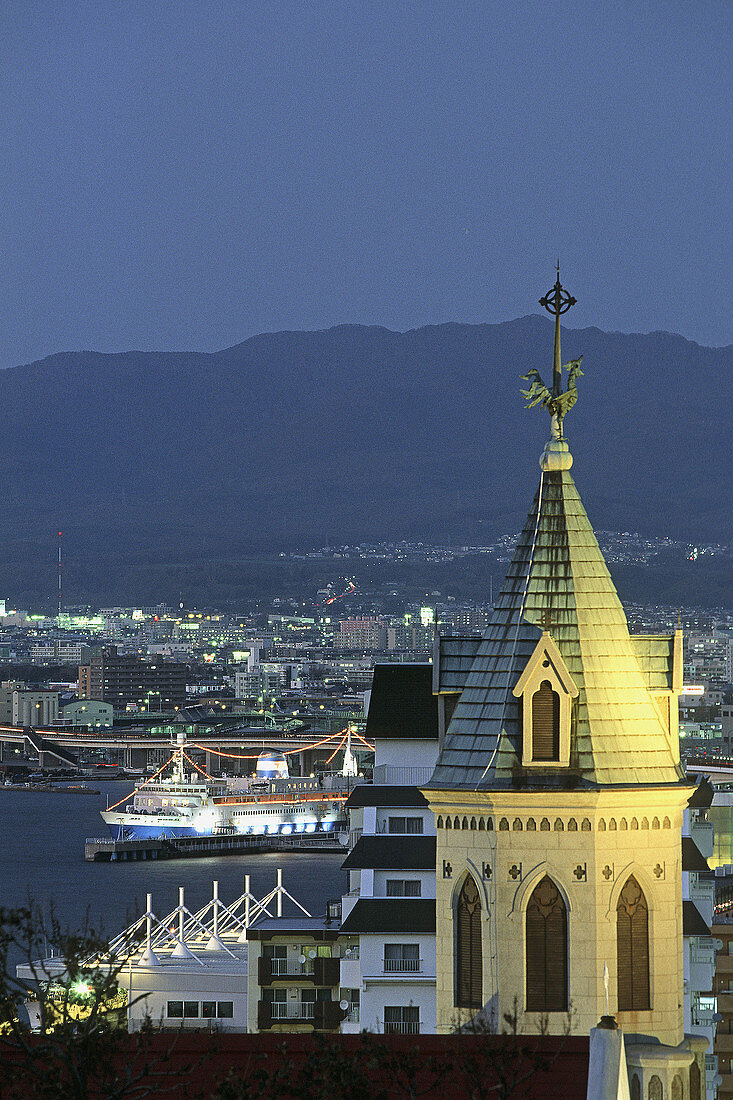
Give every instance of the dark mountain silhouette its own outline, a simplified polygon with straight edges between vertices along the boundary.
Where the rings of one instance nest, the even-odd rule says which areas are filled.
[[[14,571],[45,555],[60,526],[79,565],[114,561],[143,571],[164,554],[177,560],[233,559],[248,552],[363,538],[422,538],[457,542],[484,539],[516,527],[526,514],[539,474],[537,459],[550,430],[544,410],[524,411],[519,376],[534,366],[550,381],[553,327],[546,318],[530,316],[498,325],[443,324],[400,334],[376,327],[342,326],[319,332],[283,332],[258,336],[218,353],[64,353],[0,373],[0,397],[4,415],[0,584],[12,591]],[[733,347],[707,349],[673,334],[608,334],[592,328],[563,331],[563,359],[584,355],[579,401],[566,420],[566,432],[575,460],[573,472],[594,526],[705,541],[731,539],[730,467]]]

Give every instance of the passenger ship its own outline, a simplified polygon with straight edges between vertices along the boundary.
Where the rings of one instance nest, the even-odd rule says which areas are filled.
[[[250,778],[210,779],[185,771],[185,736],[179,732],[176,750],[170,762],[172,773],[169,778],[155,778],[139,785],[125,803],[100,812],[114,839],[119,840],[245,834],[308,834],[338,832],[346,828],[344,804],[357,780],[350,774],[325,775],[318,779],[311,777],[287,777],[287,765],[281,753],[264,752],[259,756],[256,775]],[[350,746],[346,755],[347,766],[351,759]]]

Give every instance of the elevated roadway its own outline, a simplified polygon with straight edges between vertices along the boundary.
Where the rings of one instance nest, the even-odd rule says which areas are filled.
[[[135,728],[89,731],[49,728],[32,728],[0,726],[0,746],[17,746],[39,758],[41,766],[73,766],[79,754],[100,750],[114,757],[114,762],[128,768],[142,769],[175,746],[170,737]],[[313,729],[285,730],[262,726],[233,728],[228,726],[219,731],[209,731],[191,735],[186,739],[189,753],[203,752],[205,770],[249,773],[253,771],[257,755],[267,748],[281,751],[302,771],[307,772],[324,753],[329,757],[345,733],[345,729],[336,734],[326,735]],[[356,751],[367,751],[366,746],[358,742],[351,747]]]

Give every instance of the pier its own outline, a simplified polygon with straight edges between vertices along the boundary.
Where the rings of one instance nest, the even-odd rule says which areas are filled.
[[[231,835],[225,834],[212,836],[169,838],[152,838],[129,840],[115,840],[111,838],[87,838],[85,844],[85,860],[89,862],[117,862],[159,860],[291,851],[314,852],[346,852],[346,846],[338,840],[339,833],[324,836],[284,835]]]

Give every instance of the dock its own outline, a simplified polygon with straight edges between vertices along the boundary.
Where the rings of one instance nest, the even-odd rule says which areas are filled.
[[[319,853],[337,852],[346,853],[347,847],[339,841],[337,832],[334,836],[292,835],[231,835],[227,834],[197,837],[115,840],[111,838],[87,838],[85,844],[85,860],[89,862],[118,862],[191,858],[259,853],[293,851]]]

